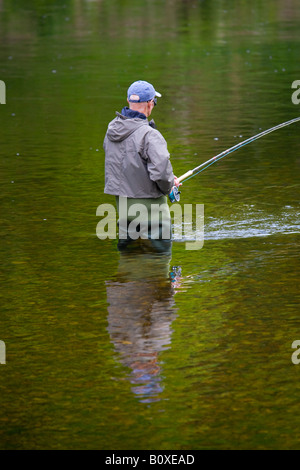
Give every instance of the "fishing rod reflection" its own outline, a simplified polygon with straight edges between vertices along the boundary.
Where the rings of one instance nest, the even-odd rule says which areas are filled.
[[[146,403],[160,400],[159,395],[163,390],[162,363],[160,357],[160,353],[171,347],[172,323],[176,317],[176,312],[174,298],[175,289],[180,281],[180,267],[175,267],[170,270],[171,254],[171,241],[156,240],[154,245],[149,240],[140,240],[126,246],[119,246],[120,256],[117,273],[114,279],[106,282],[108,309],[108,331],[119,360],[123,366],[129,368],[128,378],[132,385],[132,391],[140,401]]]

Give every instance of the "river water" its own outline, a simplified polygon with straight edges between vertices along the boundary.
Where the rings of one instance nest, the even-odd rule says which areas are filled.
[[[6,344],[6,364],[0,364],[0,447],[9,449],[299,449],[299,383],[300,365],[292,363],[292,343],[299,338],[299,182],[300,148],[298,123],[273,133],[232,154],[182,185],[180,205],[204,205],[204,244],[200,250],[187,249],[187,243],[199,235],[195,226],[191,236],[175,239],[168,254],[118,252],[116,240],[101,240],[96,236],[97,206],[115,201],[104,193],[104,157],[102,144],[107,124],[125,104],[128,84],[138,79],[150,80],[163,95],[152,115],[167,141],[175,174],[180,175],[246,138],[300,115],[300,106],[292,103],[292,82],[299,80],[300,16],[298,0],[212,1],[114,0],[14,1],[0,0],[0,79],[6,83],[6,104],[0,106],[1,132],[1,314],[0,339]]]

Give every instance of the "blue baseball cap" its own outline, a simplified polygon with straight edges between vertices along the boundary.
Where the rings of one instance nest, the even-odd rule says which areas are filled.
[[[150,101],[156,97],[161,97],[162,95],[155,90],[152,84],[149,83],[145,81],[140,80],[131,84],[127,92],[127,97],[129,102],[133,102],[137,103]]]

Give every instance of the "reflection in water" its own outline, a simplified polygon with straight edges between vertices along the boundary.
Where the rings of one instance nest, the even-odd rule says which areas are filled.
[[[131,251],[121,250],[118,271],[115,279],[106,282],[108,309],[108,329],[111,339],[123,365],[130,368],[129,380],[133,384],[132,391],[139,397],[140,401],[146,403],[159,400],[158,395],[163,391],[161,363],[159,359],[159,353],[170,347],[172,330],[171,325],[176,316],[173,299],[175,286],[179,282],[180,270],[177,266],[170,274],[169,269],[171,258],[171,245],[170,241],[168,253],[156,253],[147,249],[146,241],[139,240],[138,248],[131,245]],[[158,247],[159,252],[163,249]]]

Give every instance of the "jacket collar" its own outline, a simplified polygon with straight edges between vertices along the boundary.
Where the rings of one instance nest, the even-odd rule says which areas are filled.
[[[131,108],[125,107],[124,107],[121,112],[122,115],[128,118],[132,118],[147,119],[147,118],[144,114],[134,110],[129,109]]]

